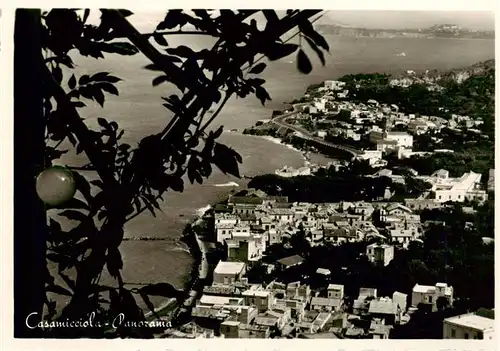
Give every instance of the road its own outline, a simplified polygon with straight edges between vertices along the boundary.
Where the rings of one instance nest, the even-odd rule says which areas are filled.
[[[293,111],[276,117],[271,120],[271,123],[274,123],[280,127],[288,128],[296,132],[300,133],[302,138],[316,142],[322,145],[338,149],[345,151],[349,153],[353,156],[361,155],[363,151],[357,149],[349,146],[330,143],[321,138],[315,136],[305,129],[301,127],[293,125],[287,123],[286,119],[298,113],[299,112],[299,108],[308,104],[294,104],[293,107]]]

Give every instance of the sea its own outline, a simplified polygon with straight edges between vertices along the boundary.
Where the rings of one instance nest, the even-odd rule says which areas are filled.
[[[230,100],[211,127],[215,129],[222,125],[225,131],[220,138],[221,142],[232,147],[242,155],[241,174],[248,176],[271,173],[285,165],[300,167],[305,163],[301,153],[272,139],[240,134],[244,128],[254,125],[257,120],[269,119],[273,110],[284,108],[286,102],[302,96],[307,86],[347,74],[380,72],[395,73],[407,70],[417,71],[431,69],[445,70],[467,66],[485,60],[494,58],[494,40],[379,38],[326,36],[330,49],[325,66],[308,50],[314,69],[308,76],[298,72],[294,55],[269,64],[262,76],[266,81],[265,86],[273,99],[263,107],[255,96]],[[124,281],[130,284],[168,282],[181,289],[188,280],[193,261],[185,245],[177,241],[186,225],[206,210],[208,205],[246,186],[248,180],[234,178],[217,170],[202,185],[186,183],[183,193],[169,192],[155,218],[147,212],[126,224],[126,236],[153,236],[174,239],[163,241],[124,241],[121,247],[124,264],[123,275]],[[172,116],[162,105],[161,97],[169,95],[176,91],[169,85],[152,86],[152,80],[157,74],[142,68],[150,62],[141,54],[129,57],[111,55],[99,60],[74,55],[77,76],[105,71],[124,79],[116,85],[120,92],[118,97],[108,96],[103,108],[90,102],[80,110],[88,125],[96,127],[97,116],[116,121],[125,130],[124,141],[134,145],[143,137],[161,130]],[[212,43],[204,37],[178,35],[168,39],[171,45],[187,45],[195,49],[201,49]],[[68,165],[80,165],[86,162],[81,156],[70,152],[59,161]],[[326,164],[329,160],[316,154],[311,162]],[[86,171],[86,176],[93,177]]]

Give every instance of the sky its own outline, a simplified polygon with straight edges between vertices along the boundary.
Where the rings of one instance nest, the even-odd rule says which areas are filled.
[[[480,30],[494,30],[494,12],[450,11],[395,11],[373,10],[330,10],[326,15],[317,22],[323,24],[341,24],[364,28],[391,29],[412,29],[429,27],[436,24],[455,24],[460,25],[466,28]],[[163,19],[165,11],[155,11],[143,12],[135,11],[135,14],[128,19],[142,32],[152,32],[158,23]],[[92,11],[94,16],[91,16],[92,22],[98,20],[99,11]],[[257,22],[261,22],[262,18],[257,18]]]
[[[354,11],[332,10],[322,19],[322,23],[334,22],[358,27],[384,29],[400,29],[407,28],[409,29],[427,27],[437,24],[455,24],[460,25],[466,28],[480,30],[494,30],[494,12],[444,11],[373,11],[360,10]]]

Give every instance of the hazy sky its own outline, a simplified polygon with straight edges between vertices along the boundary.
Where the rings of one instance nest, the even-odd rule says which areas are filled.
[[[457,11],[453,12],[445,11],[368,11],[364,10],[350,11],[332,10],[322,19],[322,23],[327,23],[331,21],[339,23],[367,28],[394,29],[427,27],[436,24],[457,24],[470,29],[477,29],[494,30],[494,12],[475,12]]]
[[[368,28],[390,29],[415,28],[429,27],[435,24],[457,24],[470,29],[494,30],[494,12],[471,12],[462,11],[458,12],[442,11],[392,11],[370,10],[331,10],[316,23],[337,23],[359,27]],[[158,23],[164,16],[164,11],[154,11],[143,12],[135,11],[135,14],[128,19],[141,31],[146,32],[153,31]],[[99,15],[99,11],[93,11],[91,18],[96,21]],[[258,17],[258,22],[261,22]]]

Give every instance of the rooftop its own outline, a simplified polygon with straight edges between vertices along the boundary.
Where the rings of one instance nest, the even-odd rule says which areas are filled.
[[[200,299],[200,304],[203,305],[228,305],[232,303],[234,305],[241,305],[243,301],[243,298],[234,298],[221,296],[203,295]]]
[[[339,290],[344,288],[344,285],[336,284],[329,284],[327,288],[329,290]]]
[[[267,297],[271,294],[270,293],[269,291],[259,290],[247,290],[242,293],[243,296],[250,296],[263,297]]]
[[[477,314],[465,314],[457,316],[448,318],[444,320],[445,323],[449,323],[454,325],[461,326],[474,329],[479,330],[484,332],[494,330],[495,320],[488,318],[476,315]]]
[[[303,262],[304,260],[301,256],[297,255],[293,255],[293,256],[286,257],[279,260],[278,259],[278,263],[279,263],[286,266],[291,266],[299,264]]]
[[[311,300],[311,305],[324,306],[334,307],[338,307],[342,304],[342,300],[340,299],[326,298],[317,297],[313,297]]]
[[[397,303],[392,301],[393,300],[373,300],[370,302],[369,309],[368,313],[383,314],[396,314],[398,309],[398,305]]]
[[[220,261],[217,265],[214,271],[214,273],[219,274],[237,274],[241,273],[245,266],[245,264],[241,262],[230,262]]]

